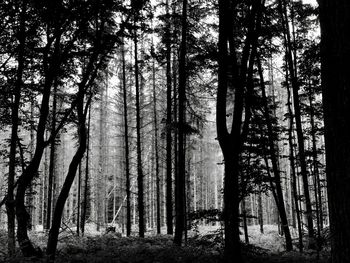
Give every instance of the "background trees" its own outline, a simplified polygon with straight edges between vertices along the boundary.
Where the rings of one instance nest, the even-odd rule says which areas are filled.
[[[0,213],[1,226],[7,223],[9,254],[14,253],[15,211],[17,218],[17,238],[23,254],[40,256],[40,252],[31,242],[28,230],[49,229],[47,255],[54,260],[59,229],[73,228],[78,235],[115,229],[129,236],[137,232],[142,237],[152,232],[172,234],[175,225],[175,244],[186,243],[195,224],[219,226],[222,221],[225,226],[225,257],[227,261],[234,257],[242,260],[239,226],[243,227],[245,242],[249,242],[250,225],[258,224],[262,233],[266,224],[278,224],[281,235],[285,235],[285,249],[293,249],[292,239],[298,232],[299,248],[320,248],[323,229],[329,225],[328,219],[323,130],[322,95],[320,88],[320,56],[316,6],[297,1],[160,1],[69,1],[53,3],[23,0],[13,3],[6,1],[0,5],[5,25],[0,34],[1,136],[3,161],[0,165],[1,176],[1,205],[6,204],[6,217]],[[334,95],[326,90],[329,105]],[[327,119],[332,120],[333,111],[329,110]],[[327,133],[335,132],[330,124]]]

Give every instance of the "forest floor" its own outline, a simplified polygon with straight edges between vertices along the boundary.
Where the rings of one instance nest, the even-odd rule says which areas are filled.
[[[210,263],[220,262],[222,258],[222,236],[215,227],[198,227],[197,231],[189,233],[189,237],[186,246],[179,247],[172,244],[172,237],[167,235],[162,235],[158,236],[150,234],[143,239],[136,237],[122,237],[117,233],[98,234],[95,232],[86,233],[84,237],[78,237],[71,231],[65,231],[60,236],[56,262],[69,262],[74,263],[93,262],[110,263],[108,262],[127,263],[163,263],[187,262]],[[250,245],[243,245],[243,250],[247,263],[260,263],[294,262],[303,263],[310,262],[327,263],[329,256],[329,250],[321,251],[318,258],[316,251],[306,251],[302,253],[297,251],[287,252],[284,251],[284,238],[279,235],[276,226],[265,226],[264,231],[264,235],[260,233],[258,226],[253,226],[249,228],[249,233]],[[6,232],[0,230],[0,262],[40,262],[40,260],[24,259],[20,254],[19,249],[16,256],[9,259],[6,254]],[[30,234],[34,243],[43,250],[46,245],[47,238],[47,234],[43,232],[36,232],[32,231]]]

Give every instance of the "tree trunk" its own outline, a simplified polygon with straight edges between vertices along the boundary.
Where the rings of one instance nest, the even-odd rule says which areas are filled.
[[[314,245],[314,233],[312,213],[312,209],[309,190],[308,179],[307,166],[306,162],[304,140],[301,119],[301,115],[299,93],[299,87],[298,78],[296,72],[296,57],[293,58],[293,48],[288,22],[285,0],[279,0],[279,6],[282,23],[284,34],[284,39],[286,52],[287,64],[291,80],[292,89],[293,95],[294,108],[296,128],[298,144],[299,155],[301,174],[303,182],[304,193],[306,210],[306,214],[308,231],[309,239],[309,246],[311,249]]]
[[[287,100],[289,118],[288,139],[289,146],[290,150],[289,158],[290,162],[290,167],[291,175],[292,187],[294,206],[296,214],[298,230],[299,244],[299,249],[301,253],[303,250],[303,236],[302,225],[298,200],[299,200],[298,196],[297,179],[296,170],[293,141],[293,114],[291,104],[292,104],[291,99],[291,94],[289,85],[288,80],[288,76],[286,82],[287,83],[288,101]]]
[[[159,157],[158,136],[158,126],[157,105],[156,83],[156,75],[155,60],[153,57],[152,66],[152,70],[153,92],[153,104],[154,126],[154,143],[155,157],[155,161],[156,193],[156,216],[157,234],[161,234],[161,224],[160,203],[160,172]],[[152,44],[152,49],[153,47],[153,42]]]
[[[25,49],[25,41],[26,39],[25,30],[26,17],[25,19],[27,1],[23,1],[22,6],[22,10],[19,16],[20,22],[19,20],[20,26],[18,34],[18,40],[19,42],[17,63],[18,61],[16,76],[16,81],[13,93],[13,97],[11,111],[11,137],[10,142],[9,165],[7,196],[6,206],[7,216],[8,238],[8,253],[11,258],[15,253],[15,211],[14,188],[14,184],[16,173],[16,158],[18,134],[19,118],[20,101],[21,97],[21,93],[23,82],[23,75],[25,59],[24,55]]]
[[[137,172],[138,194],[138,203],[139,225],[139,236],[144,237],[145,230],[144,213],[145,215],[144,208],[144,179],[142,161],[141,137],[141,126],[140,103],[140,95],[139,78],[138,55],[137,29],[135,27],[134,38],[134,53],[135,59],[134,63],[135,69],[135,77],[136,99],[136,124],[137,146]],[[136,20],[133,25],[136,27]]]
[[[258,69],[260,80],[260,85],[261,87],[263,104],[265,121],[267,126],[268,132],[268,137],[269,151],[273,170],[274,176],[275,187],[278,200],[276,200],[276,204],[278,209],[281,221],[283,233],[285,234],[286,244],[286,250],[289,251],[293,249],[291,235],[289,230],[288,223],[284,201],[283,193],[281,185],[281,179],[279,167],[278,162],[278,158],[276,154],[277,150],[276,151],[277,146],[276,146],[273,138],[275,137],[274,134],[271,119],[267,102],[267,98],[266,94],[262,68],[260,59],[258,57]]]
[[[167,17],[166,26],[166,74],[167,96],[167,102],[166,125],[166,216],[167,230],[167,234],[172,235],[173,233],[173,209],[172,186],[172,127],[172,95],[171,97],[172,90],[171,67],[171,50],[170,27],[169,0],[166,0],[166,13]]]
[[[350,184],[350,135],[350,69],[349,65],[350,57],[349,42],[350,22],[350,8],[349,1],[345,0],[332,1],[330,0],[319,0],[320,8],[321,36],[321,54],[322,72],[323,103],[325,127],[326,169],[328,189],[328,198],[330,218],[332,257],[332,263],[350,262],[350,198],[349,194]]]
[[[46,222],[45,229],[50,229],[51,223],[52,198],[53,192],[54,192],[53,187],[53,180],[55,176],[56,154],[56,141],[52,139],[50,147],[50,156],[49,173],[48,177],[47,196],[47,205]],[[53,132],[56,128],[56,120],[57,98],[57,84],[56,82],[54,88],[53,92],[52,113],[52,118],[51,129]]]
[[[130,236],[131,232],[131,215],[130,184],[130,167],[129,160],[130,156],[129,151],[129,136],[128,117],[127,94],[126,79],[126,75],[125,52],[125,48],[123,43],[121,50],[122,56],[122,78],[123,106],[124,128],[124,133],[125,155],[125,166],[126,186],[125,184],[126,190],[126,230],[127,236]]]
[[[54,211],[51,229],[50,230],[48,240],[46,253],[48,257],[48,262],[54,262],[55,256],[57,246],[59,231],[61,224],[62,216],[65,204],[69,194],[70,190],[75,178],[77,170],[86,150],[87,144],[86,118],[86,116],[84,113],[84,91],[80,86],[79,95],[79,101],[77,106],[79,126],[78,129],[79,141],[79,145],[77,150],[69,166],[68,172],[63,185],[60,193],[58,197]],[[86,107],[90,107],[87,104]]]
[[[176,222],[175,229],[174,244],[181,245],[183,236],[183,232],[185,227],[185,194],[184,190],[185,186],[185,175],[186,171],[185,158],[185,144],[186,136],[184,126],[185,128],[185,118],[186,110],[185,112],[186,102],[186,63],[187,41],[187,0],[183,0],[182,15],[182,35],[180,51],[179,66],[179,84],[178,88],[179,100],[179,110],[178,133],[178,173],[176,174],[175,187],[175,210]]]
[[[89,107],[87,129],[86,155],[85,164],[85,170],[84,189],[84,194],[82,207],[81,218],[81,231],[82,235],[84,235],[85,229],[85,224],[87,211],[88,205],[89,183],[89,165],[90,145],[90,134],[91,114],[91,105],[90,103]]]

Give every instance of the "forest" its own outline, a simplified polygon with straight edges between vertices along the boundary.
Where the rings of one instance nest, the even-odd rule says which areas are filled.
[[[346,0],[18,0],[1,0],[0,8],[0,131],[0,262],[238,262],[322,262],[343,263],[350,262],[350,60],[350,3]]]

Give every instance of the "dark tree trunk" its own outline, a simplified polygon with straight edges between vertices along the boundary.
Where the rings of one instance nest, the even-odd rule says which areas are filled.
[[[144,213],[144,189],[142,161],[141,135],[141,125],[140,102],[140,95],[139,78],[138,55],[137,29],[135,27],[134,38],[134,52],[135,60],[134,64],[135,70],[135,77],[136,99],[136,124],[137,146],[137,173],[138,195],[138,203],[139,225],[139,236],[144,237],[145,230]],[[136,27],[136,21],[134,26]]]
[[[186,102],[186,63],[187,41],[187,0],[183,0],[182,15],[182,35],[180,51],[179,66],[179,84],[178,88],[179,100],[179,110],[178,133],[178,172],[175,179],[175,212],[176,220],[175,229],[174,244],[181,245],[183,236],[183,232],[185,227],[185,182],[186,173],[185,150],[185,146],[186,136],[184,126],[185,128],[185,118],[186,110],[185,112]]]
[[[63,185],[60,193],[57,199],[53,215],[52,225],[49,234],[46,252],[49,262],[54,262],[55,256],[57,246],[59,231],[61,224],[62,216],[65,204],[69,194],[69,192],[73,183],[79,166],[86,150],[87,144],[86,119],[86,115],[84,109],[84,88],[80,87],[78,97],[78,102],[77,107],[79,127],[78,126],[79,144],[78,149],[73,157],[71,162],[69,166],[68,172]],[[90,105],[86,105],[87,108]]]
[[[350,27],[350,6],[348,0],[319,0],[320,8],[321,36],[321,51],[323,102],[325,129],[326,165],[331,235],[332,259],[332,263],[337,263],[350,262],[350,197],[349,193],[350,185],[350,135],[350,69],[349,65],[350,57],[350,41],[349,37]]]
[[[281,221],[281,225],[284,235],[285,233],[286,245],[286,250],[289,251],[293,250],[291,235],[289,230],[287,217],[286,212],[281,184],[281,179],[279,167],[278,162],[278,158],[276,154],[277,150],[276,151],[277,146],[275,145],[273,128],[267,101],[267,98],[265,89],[265,85],[261,63],[260,59],[258,59],[258,69],[260,80],[260,84],[262,93],[262,97],[264,112],[265,121],[267,126],[268,134],[268,138],[269,150],[274,176],[275,187],[277,196],[276,204],[278,209]]]
[[[314,179],[314,183],[315,201],[316,205],[317,227],[317,233],[318,237],[320,237],[322,228],[323,228],[323,218],[322,199],[320,181],[319,167],[318,163],[317,142],[317,134],[315,120],[315,115],[312,95],[311,92],[311,83],[309,83],[309,93],[308,95],[310,107],[310,121],[311,129],[312,151],[312,159],[313,157],[312,163]]]
[[[21,5],[22,10],[19,16],[19,20],[20,25],[18,35],[18,42],[19,40],[17,63],[18,61],[16,76],[16,82],[14,87],[12,104],[11,109],[11,137],[10,142],[9,165],[9,170],[7,184],[8,184],[7,191],[7,197],[6,206],[7,216],[8,238],[8,252],[10,257],[14,255],[15,251],[15,211],[14,188],[14,184],[16,173],[16,159],[18,134],[19,116],[20,101],[21,97],[21,93],[23,82],[23,75],[25,59],[24,55],[25,51],[26,30],[25,26],[26,22],[26,18],[25,17],[27,1],[23,1],[22,6]]]
[[[167,230],[167,234],[172,235],[173,233],[173,209],[172,186],[173,183],[172,178],[172,127],[172,95],[171,97],[172,90],[171,67],[171,54],[170,31],[170,26],[169,1],[167,0],[166,3],[166,13],[167,17],[166,28],[166,74],[167,96],[166,135],[166,216]]]
[[[156,189],[156,216],[157,234],[161,234],[161,224],[160,203],[160,172],[159,157],[158,136],[158,123],[157,108],[157,104],[156,83],[156,76],[155,59],[153,59],[152,66],[152,70],[153,92],[153,104],[154,126],[154,137],[155,159],[155,167]],[[153,47],[153,42],[152,44],[152,49]]]
[[[246,245],[247,244],[249,244],[249,242],[248,227],[247,220],[246,203],[245,198],[243,198],[241,202],[241,208],[243,220],[244,236]]]
[[[49,173],[48,178],[47,195],[46,222],[45,229],[50,229],[51,223],[52,198],[53,193],[54,191],[53,186],[53,182],[55,174],[56,156],[56,141],[52,139],[50,147],[50,156]],[[55,132],[56,126],[56,120],[57,98],[57,84],[56,82],[54,88],[53,92],[52,113],[52,117],[51,130]]]
[[[224,262],[231,262],[233,258],[237,262],[243,262],[239,233],[239,183],[240,167],[239,162],[243,144],[248,131],[250,114],[249,94],[251,91],[252,73],[258,34],[261,18],[261,10],[264,2],[257,1],[252,3],[251,10],[248,21],[247,33],[242,52],[237,52],[236,48],[235,37],[233,33],[236,25],[233,19],[237,14],[237,3],[233,1],[219,0],[219,53],[218,62],[219,66],[216,117],[218,140],[222,150],[225,164],[224,191],[224,209],[223,213],[225,228],[225,237]],[[234,104],[231,130],[229,133],[226,118],[227,94],[229,85],[234,91]],[[244,122],[242,121],[244,108],[245,114]],[[238,54],[241,54],[240,59]]]
[[[81,216],[81,223],[80,221],[81,227],[81,231],[82,235],[84,235],[85,229],[85,224],[87,211],[88,205],[89,184],[89,165],[90,145],[90,134],[91,114],[91,103],[89,106],[88,116],[89,115],[88,119],[87,128],[87,138],[86,147],[85,170],[84,189],[84,193],[83,200]]]
[[[289,72],[291,80],[294,108],[296,128],[298,144],[300,166],[303,183],[305,202],[307,223],[309,239],[309,245],[311,249],[314,245],[314,233],[312,213],[312,209],[309,190],[307,166],[306,162],[304,141],[302,125],[301,120],[301,115],[299,93],[299,87],[298,78],[296,72],[296,57],[293,58],[293,46],[290,33],[287,16],[286,5],[285,0],[279,0],[279,6],[284,36],[284,42],[286,51],[287,65]]]
[[[288,107],[289,121],[288,136],[288,140],[290,151],[289,157],[290,163],[291,178],[292,184],[292,189],[294,205],[297,221],[298,230],[299,244],[299,249],[301,253],[303,250],[303,235],[301,218],[298,199],[299,201],[298,195],[297,180],[296,169],[294,152],[293,139],[293,118],[294,120],[292,109],[291,94],[289,85],[288,80],[288,76],[286,82],[287,83],[287,87],[288,99],[287,103]]]
[[[262,200],[262,196],[261,187],[260,187],[258,195],[258,217],[260,228],[260,233],[263,234],[264,232],[264,224],[263,211]]]
[[[54,47],[54,53],[51,58],[50,64],[49,68],[47,55],[49,54],[45,53],[44,65],[47,69],[45,73],[45,81],[42,94],[39,123],[37,127],[36,144],[36,148],[32,159],[18,180],[18,185],[16,195],[16,216],[18,225],[17,232],[17,239],[24,257],[37,256],[41,256],[41,253],[34,248],[28,236],[27,230],[30,217],[25,206],[25,193],[38,171],[44,150],[47,145],[45,138],[46,124],[49,113],[49,104],[52,85],[59,66],[57,63],[59,62],[58,57],[60,46],[60,36],[57,36]],[[45,50],[47,53],[50,46],[46,46]]]
[[[124,128],[124,132],[125,154],[125,161],[126,191],[126,228],[127,236],[130,236],[131,232],[131,215],[130,184],[130,178],[129,149],[129,138],[128,115],[127,96],[126,77],[126,73],[125,54],[124,45],[123,45],[121,50],[122,56],[122,82],[123,102]]]
[[[77,198],[77,215],[76,220],[77,218],[76,224],[76,228],[77,226],[76,232],[79,237],[80,233],[80,223],[81,205],[81,188],[82,170],[82,161],[80,161],[78,169],[78,175]]]

